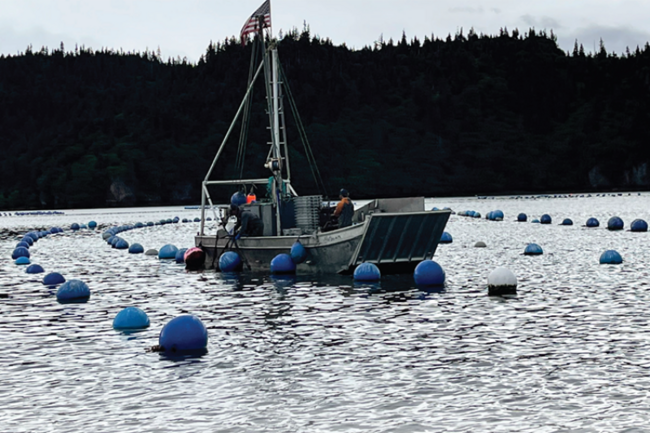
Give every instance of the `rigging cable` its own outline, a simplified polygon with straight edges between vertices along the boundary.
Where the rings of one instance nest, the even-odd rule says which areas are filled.
[[[306,134],[306,132],[300,117],[292,94],[290,88],[287,83],[287,78],[281,65],[280,66],[280,72],[282,77],[282,81],[285,83],[284,87],[297,127],[302,143],[305,149],[306,157],[316,185],[320,194],[328,197],[327,191],[318,167]]]

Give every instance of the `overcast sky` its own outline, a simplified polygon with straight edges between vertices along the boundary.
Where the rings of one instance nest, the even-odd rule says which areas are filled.
[[[602,37],[608,52],[622,53],[628,45],[632,50],[650,40],[650,0],[538,0],[534,1],[506,0],[271,0],[273,30],[275,34],[308,24],[313,35],[331,39],[337,45],[344,43],[351,48],[369,46],[381,38],[399,40],[404,31],[409,39],[416,36],[421,39],[432,34],[441,38],[462,28],[465,34],[472,26],[477,33],[497,34],[500,28],[526,30],[530,28],[553,30],[562,49],[571,51],[576,38],[590,52]],[[97,49],[110,48],[128,51],[161,50],[163,58],[181,56],[195,63],[205,51],[210,41],[223,41],[226,37],[237,36],[245,21],[261,4],[261,0],[0,0],[0,54],[18,54],[31,44],[36,51],[43,46],[54,48],[64,42],[67,51],[74,49],[75,44]]]

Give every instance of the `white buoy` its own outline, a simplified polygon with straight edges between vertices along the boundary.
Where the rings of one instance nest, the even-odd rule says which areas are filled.
[[[491,272],[488,277],[488,296],[497,296],[507,294],[516,294],[517,280],[516,276],[508,269],[500,266]]]

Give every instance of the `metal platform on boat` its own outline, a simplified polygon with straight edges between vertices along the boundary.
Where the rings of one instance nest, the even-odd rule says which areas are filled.
[[[415,268],[420,261],[432,258],[435,252],[451,212],[447,211],[432,211],[401,213],[376,213],[370,216],[367,227],[358,246],[350,261],[350,269],[354,269],[358,265],[364,262],[372,263],[378,266],[381,270],[390,273],[398,271],[403,272]]]

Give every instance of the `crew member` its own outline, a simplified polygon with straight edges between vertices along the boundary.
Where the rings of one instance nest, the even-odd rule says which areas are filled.
[[[337,205],[335,210],[332,216],[338,217],[338,227],[343,228],[352,225],[352,219],[354,212],[354,206],[351,200],[350,200],[348,191],[345,189],[341,189],[339,195],[340,201]]]
[[[261,219],[256,215],[248,211],[242,211],[237,205],[231,205],[229,215],[237,217],[237,222],[234,229],[234,233],[236,233],[238,238],[242,236],[263,236],[264,229],[264,225]]]

